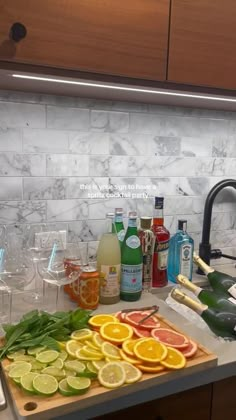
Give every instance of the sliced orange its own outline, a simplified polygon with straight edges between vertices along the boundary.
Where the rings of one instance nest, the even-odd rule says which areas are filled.
[[[162,365],[170,369],[180,369],[185,367],[186,363],[186,359],[184,355],[180,351],[175,348],[169,347],[167,347],[168,352],[166,357],[165,358],[165,359],[160,361],[161,365]]]
[[[86,280],[86,284],[85,281],[83,285],[80,289],[80,292],[79,297],[80,303],[87,305],[91,305],[89,307],[95,306],[98,304],[99,298],[99,284],[97,280],[98,279],[96,279],[91,278]]]
[[[139,367],[137,368],[143,372],[150,373],[157,373],[161,372],[165,370],[165,367],[161,365],[148,366],[144,364],[140,364],[136,366]]]
[[[135,355],[137,358],[147,362],[159,362],[164,359],[167,355],[168,350],[166,346],[152,338],[145,338],[147,339],[142,339],[138,341],[135,345],[133,350]]]
[[[100,331],[101,336],[106,340],[111,342],[114,344],[120,344],[124,342],[126,340],[131,338],[133,334],[133,330],[131,326],[127,324],[116,322],[107,322],[101,326]]]
[[[137,340],[131,339],[127,339],[129,340],[125,340],[122,344],[122,349],[126,354],[130,356],[134,356],[134,354],[133,350],[134,346],[137,342]]]
[[[117,322],[118,324],[119,320],[113,315],[109,314],[98,314],[91,317],[88,322],[90,326],[97,328],[99,328],[104,324],[108,322]]]
[[[134,357],[129,356],[122,350],[120,350],[120,354],[122,359],[127,362],[132,364],[137,365],[141,363],[141,361]]]

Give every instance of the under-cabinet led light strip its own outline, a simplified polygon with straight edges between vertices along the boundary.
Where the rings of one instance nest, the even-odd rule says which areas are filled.
[[[162,90],[156,90],[124,86],[110,85],[101,83],[97,83],[81,81],[68,80],[52,78],[45,77],[24,75],[18,74],[12,74],[12,77],[25,79],[42,81],[56,83],[85,86],[92,87],[107,89],[144,93],[164,95],[182,97],[201,99],[207,100],[227,102],[236,102],[236,98],[229,98],[216,96],[198,95],[198,94],[174,92]]]

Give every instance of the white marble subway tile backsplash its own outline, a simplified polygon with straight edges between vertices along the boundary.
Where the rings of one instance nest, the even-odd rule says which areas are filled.
[[[138,215],[153,215],[154,196],[162,194],[165,198],[165,223],[172,233],[176,231],[178,218],[188,219],[188,229],[194,238],[197,249],[201,236],[204,204],[207,193],[216,183],[225,178],[236,178],[236,112],[211,110],[105,100],[47,95],[20,92],[0,91],[0,223],[7,225],[8,230],[16,230],[24,232],[26,236],[31,224],[46,224],[52,229],[67,229],[69,240],[89,241],[90,257],[95,254],[99,238],[105,227],[105,213],[117,207],[123,207],[126,219],[129,210],[137,210]],[[218,195],[213,207],[211,242],[213,247],[219,247],[230,253],[236,253],[236,211],[236,191],[229,187]]]

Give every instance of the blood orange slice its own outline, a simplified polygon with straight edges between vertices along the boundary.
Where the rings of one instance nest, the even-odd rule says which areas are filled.
[[[142,328],[133,327],[133,330],[136,336],[140,338],[149,337],[151,336],[151,330],[141,329]]]
[[[187,337],[182,334],[176,332],[176,331],[165,328],[156,328],[151,331],[151,333],[152,337],[166,345],[173,348],[182,349],[186,348],[189,344],[189,339],[188,341]]]
[[[187,358],[189,358],[195,355],[197,351],[198,347],[197,345],[194,341],[190,340],[188,346],[184,348],[180,349],[180,350],[184,355]]]
[[[140,329],[142,328],[152,330],[150,329],[157,328],[160,326],[160,324],[156,317],[154,316],[152,316],[147,319],[141,323],[139,323],[140,321],[148,315],[149,315],[149,312],[145,311],[134,311],[126,314],[125,318],[125,322],[126,322],[135,327],[137,327]]]

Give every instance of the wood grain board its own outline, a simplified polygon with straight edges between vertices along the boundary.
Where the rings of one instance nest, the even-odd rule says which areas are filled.
[[[60,415],[64,415],[71,412],[84,409],[89,406],[97,404],[132,393],[151,387],[160,385],[165,382],[180,378],[193,373],[198,372],[217,365],[217,356],[195,340],[198,345],[198,350],[193,358],[187,360],[186,368],[176,371],[167,370],[156,374],[143,374],[142,378],[139,382],[130,385],[126,385],[114,390],[110,390],[100,386],[96,380],[92,381],[92,385],[89,391],[85,394],[81,396],[65,397],[58,393],[51,397],[44,397],[27,394],[8,378],[7,372],[4,372],[4,368],[10,363],[8,359],[2,360],[2,365],[5,379],[13,401],[17,414],[28,420],[32,419],[49,419]],[[157,317],[162,327],[168,328],[181,333],[190,338],[190,337],[165,318],[158,314]]]

